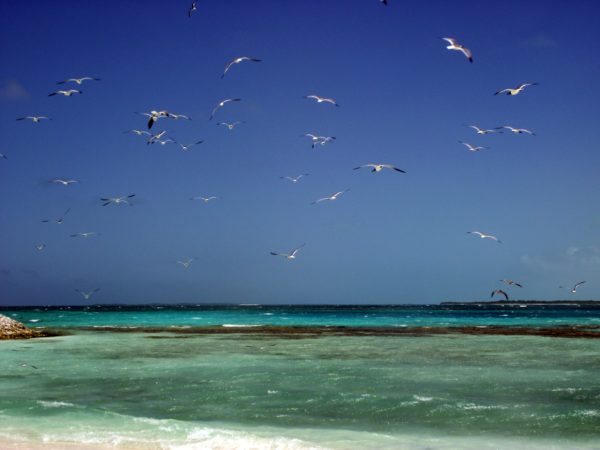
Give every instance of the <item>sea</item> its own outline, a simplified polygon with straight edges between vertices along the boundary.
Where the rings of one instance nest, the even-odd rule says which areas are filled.
[[[168,450],[215,449],[446,449],[600,449],[600,305],[483,304],[459,305],[335,306],[247,305],[105,305],[60,307],[0,308],[1,313],[36,328],[51,332],[55,336],[30,340],[0,341],[0,449],[153,449]]]

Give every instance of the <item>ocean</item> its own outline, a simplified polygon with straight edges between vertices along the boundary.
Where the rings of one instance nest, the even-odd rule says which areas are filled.
[[[241,306],[165,305],[0,309],[1,313],[33,326],[61,332],[60,336],[24,341],[0,341],[0,448],[192,449],[600,449],[600,338],[600,307],[592,305],[572,306],[495,305],[465,306]],[[563,337],[562,330],[576,331],[572,337]],[[552,335],[540,335],[540,330],[554,330]]]

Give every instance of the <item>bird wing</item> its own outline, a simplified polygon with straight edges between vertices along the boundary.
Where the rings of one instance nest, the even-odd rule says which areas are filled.
[[[458,45],[457,44],[457,42],[454,38],[442,37],[441,39],[445,40],[446,41],[450,44],[454,46]]]
[[[304,242],[303,244],[296,248],[292,250],[291,255],[291,256],[295,256],[298,251],[306,245]]]
[[[472,53],[469,49],[461,46],[460,49],[460,50],[468,59],[471,63],[473,62]]]

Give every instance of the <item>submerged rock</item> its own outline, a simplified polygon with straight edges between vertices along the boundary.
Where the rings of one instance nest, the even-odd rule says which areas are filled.
[[[21,323],[6,316],[0,314],[0,340],[15,339],[25,339],[48,336],[47,333],[30,329]]]

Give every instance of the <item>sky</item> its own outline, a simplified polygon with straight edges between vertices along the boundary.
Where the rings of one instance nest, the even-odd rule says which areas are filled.
[[[377,0],[228,1],[200,0],[191,19],[187,15],[189,1],[100,2],[4,0],[0,5],[0,152],[8,157],[0,161],[0,305],[86,304],[77,291],[100,289],[87,303],[435,303],[448,300],[485,300],[499,287],[516,299],[600,299],[600,150],[598,137],[600,110],[600,3],[593,1],[389,1],[386,7]],[[192,121],[162,118],[152,127],[183,143],[205,141],[184,152],[175,144],[146,145],[145,139],[123,131],[146,128],[146,118],[137,113],[160,109],[192,117]],[[60,80],[83,75],[102,79],[83,83],[79,97],[48,96]],[[537,135],[502,133],[477,136],[466,124],[491,128],[507,125],[531,129]],[[445,50],[444,36],[453,37],[473,52],[473,65],[459,52]],[[494,96],[494,91],[526,82],[538,82],[516,96]],[[352,170],[361,164],[391,163],[407,172]],[[313,149],[304,132],[336,137],[335,142]],[[136,194],[131,205],[102,205],[100,198]],[[225,64],[242,55],[263,60],[236,65],[221,79]],[[243,99],[219,110],[210,122],[210,112],[218,102],[231,96]],[[311,93],[336,99],[340,108],[303,98]],[[293,262],[269,253],[286,252],[305,243]],[[351,189],[334,202],[310,203],[343,189]],[[496,235],[502,244],[466,233],[473,229]],[[16,118],[43,114],[53,119],[36,124]],[[81,181],[66,187],[49,181],[63,176]],[[459,141],[490,147],[477,153],[468,151]],[[499,283],[505,277],[523,284],[522,290]],[[558,286],[568,286],[586,280],[574,295]],[[245,121],[231,131],[215,122]],[[203,195],[220,197],[207,204],[189,198]],[[310,173],[295,184],[279,177]],[[70,207],[63,224],[40,222],[60,217]],[[90,238],[71,238],[71,233],[98,232]],[[196,258],[188,269],[176,262]]]

